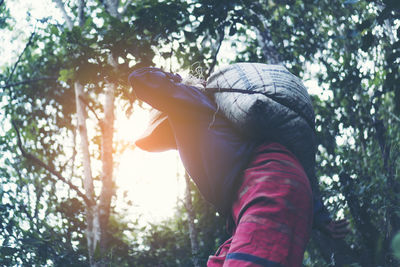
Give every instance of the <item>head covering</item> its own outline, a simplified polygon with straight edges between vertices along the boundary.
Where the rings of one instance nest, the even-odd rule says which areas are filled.
[[[171,149],[176,149],[176,145],[175,138],[166,114],[159,111],[155,109],[152,109],[150,115],[150,120],[149,125],[143,134],[134,144],[145,151],[154,152],[160,152],[165,151]]]

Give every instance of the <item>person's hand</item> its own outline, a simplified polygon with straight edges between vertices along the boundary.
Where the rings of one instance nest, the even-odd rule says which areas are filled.
[[[333,238],[337,239],[341,239],[345,237],[350,231],[349,224],[348,220],[344,219],[340,220],[334,221],[333,220],[323,226],[323,232],[324,232]]]

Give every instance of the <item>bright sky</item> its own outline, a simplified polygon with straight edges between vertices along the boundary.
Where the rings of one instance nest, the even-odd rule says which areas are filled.
[[[127,196],[126,200],[131,200],[133,205],[129,210],[134,218],[140,217],[144,222],[152,222],[159,221],[173,215],[174,208],[179,200],[183,198],[185,184],[183,174],[184,169],[179,158],[178,153],[174,150],[161,153],[153,153],[147,152],[137,149],[125,151],[119,163],[119,167],[115,174],[119,194],[117,206],[125,207],[122,197],[123,192],[127,191]],[[149,118],[147,110],[143,109],[137,107],[130,118],[128,120],[121,112],[117,110],[120,116],[117,115],[116,126],[116,139],[132,142],[138,138],[144,131],[148,124]]]

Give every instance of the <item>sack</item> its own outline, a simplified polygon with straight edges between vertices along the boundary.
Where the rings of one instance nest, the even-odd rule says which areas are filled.
[[[280,65],[270,65],[258,63],[236,63],[221,69],[211,75],[207,82],[206,91],[212,93],[214,100],[222,114],[232,123],[235,128],[245,136],[252,139],[277,141],[284,145],[295,154],[302,164],[308,176],[314,175],[315,156],[316,146],[315,126],[314,122],[315,118],[311,100],[304,85],[300,79],[291,73],[284,67]]]

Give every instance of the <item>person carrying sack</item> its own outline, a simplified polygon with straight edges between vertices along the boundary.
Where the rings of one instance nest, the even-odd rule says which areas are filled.
[[[332,221],[325,207],[311,188],[311,184],[315,184],[313,169],[315,153],[314,140],[307,144],[307,140],[299,143],[299,129],[290,129],[294,116],[304,116],[304,110],[289,106],[294,102],[281,97],[285,92],[280,89],[279,80],[285,74],[282,66],[251,63],[236,63],[218,71],[211,75],[204,88],[183,84],[180,76],[155,68],[142,68],[131,73],[129,81],[137,98],[149,104],[155,109],[150,126],[142,137],[135,143],[140,149],[156,152],[176,148],[188,173],[205,199],[216,207],[218,212],[228,218],[232,225],[232,237],[222,244],[215,255],[209,257],[207,266],[301,266],[305,248],[310,236],[312,225],[336,237],[343,237],[347,232],[347,221]],[[291,108],[287,119],[287,111],[278,110],[265,113],[265,105],[270,105],[269,100],[258,96],[252,99],[239,99],[246,90],[253,90],[246,95],[258,95],[260,91]],[[305,123],[312,124],[300,127],[310,128],[311,132],[306,131],[305,136],[310,135],[313,139],[313,110],[309,119],[305,118]],[[264,69],[268,69],[277,75],[276,79],[271,78],[274,74],[262,75]],[[270,119],[267,126],[263,120],[265,116],[275,117],[275,121]],[[281,126],[276,120],[283,119],[288,125]],[[301,158],[300,151],[305,151],[306,157]],[[230,99],[231,94],[242,94]],[[272,88],[274,97],[267,91]],[[255,72],[259,76],[252,81]],[[242,110],[237,114],[234,108]],[[256,84],[261,80],[261,87]]]

